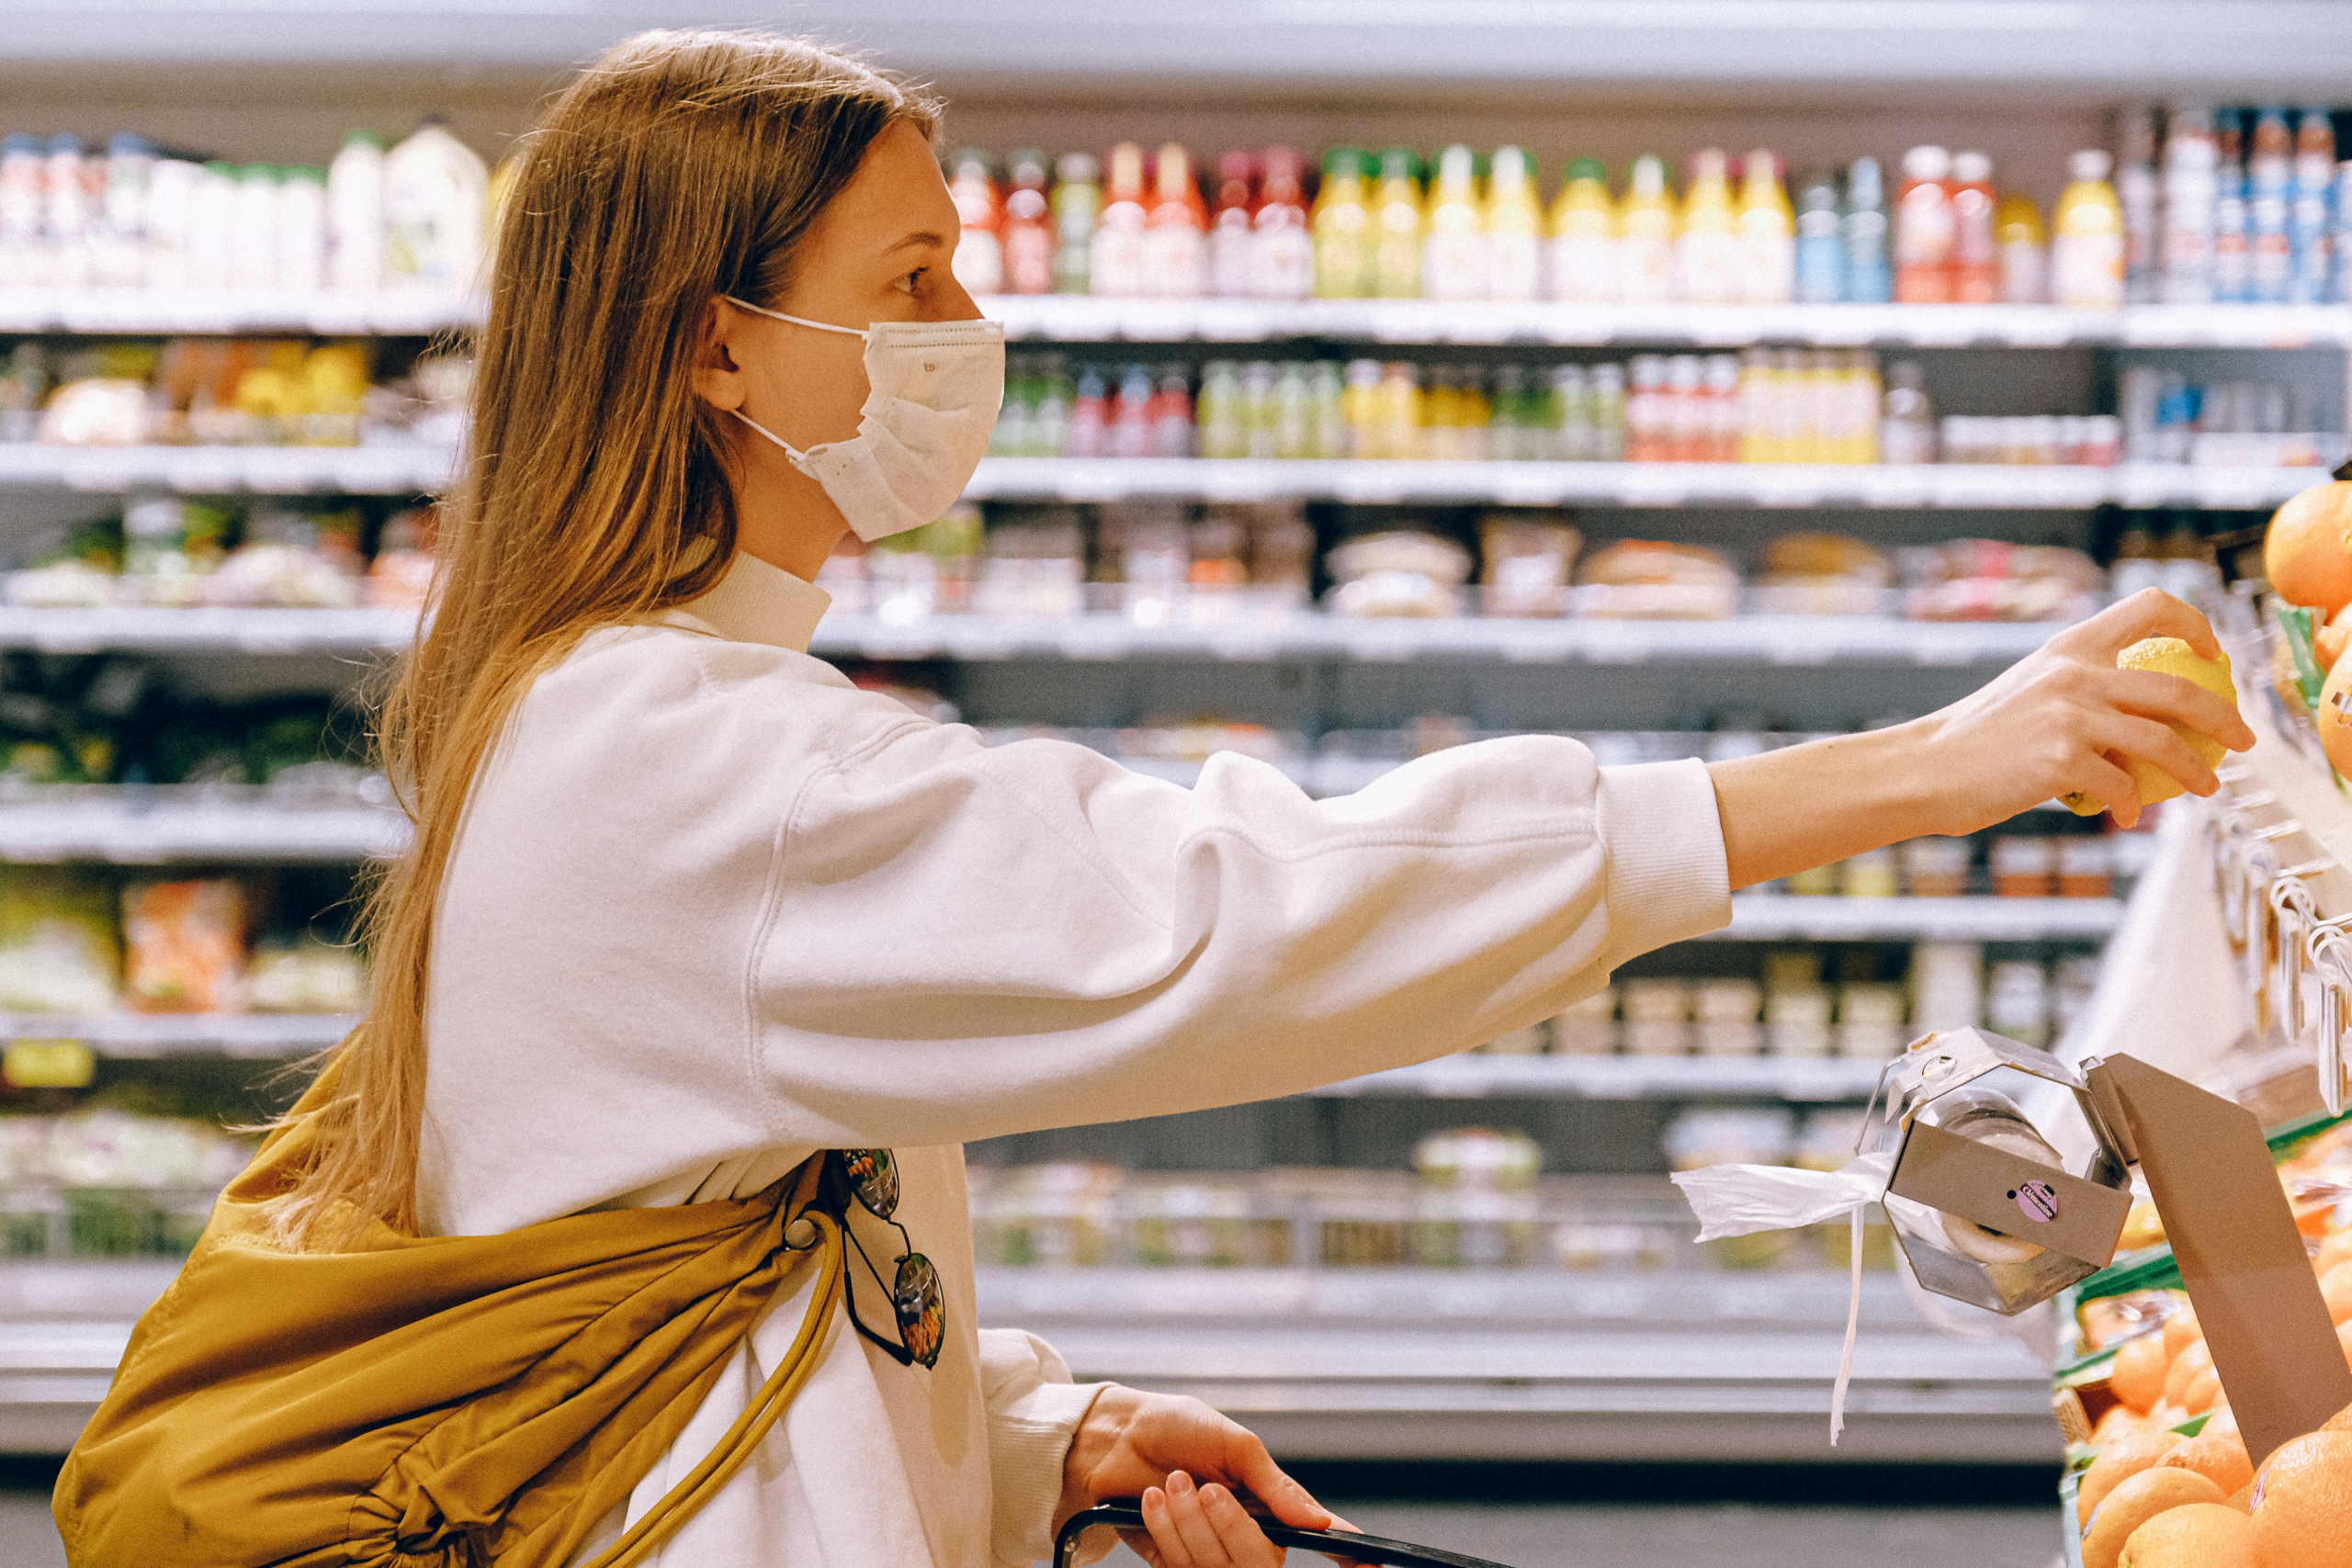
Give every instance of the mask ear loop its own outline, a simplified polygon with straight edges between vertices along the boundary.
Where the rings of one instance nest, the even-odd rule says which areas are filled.
[[[844,326],[791,315],[757,306],[732,295],[722,295],[721,299],[741,310],[775,320],[814,329],[863,338],[869,336],[867,330]]]

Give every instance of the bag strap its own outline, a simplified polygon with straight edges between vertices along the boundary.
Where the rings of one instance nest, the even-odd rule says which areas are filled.
[[[791,1223],[811,1224],[818,1234],[808,1248],[819,1258],[820,1275],[796,1341],[744,1411],[700,1463],[612,1545],[581,1568],[635,1568],[732,1478],[783,1415],[820,1362],[825,1332],[843,1294],[846,1274],[842,1225],[836,1216],[811,1206]]]

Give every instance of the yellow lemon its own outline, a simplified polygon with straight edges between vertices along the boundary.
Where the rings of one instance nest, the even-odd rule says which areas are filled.
[[[2210,660],[2197,654],[2185,640],[2174,637],[2150,637],[2132,644],[2117,654],[2118,669],[2154,671],[2185,678],[2236,705],[2236,695],[2228,656],[2224,650]],[[2183,795],[2185,786],[2154,763],[2132,757],[2126,761],[2143,807]],[[2221,743],[2175,725],[2177,732],[2208,765],[2218,764],[2227,750]],[[2105,808],[2105,804],[2078,792],[2063,798],[2076,815],[2094,816]]]

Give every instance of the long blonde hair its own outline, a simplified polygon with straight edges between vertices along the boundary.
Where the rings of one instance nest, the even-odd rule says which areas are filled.
[[[435,908],[471,781],[521,694],[588,630],[693,598],[714,585],[733,554],[737,517],[717,415],[692,389],[693,360],[714,295],[780,304],[799,242],[883,130],[903,120],[933,133],[938,106],[898,79],[808,40],[729,32],[651,31],[619,43],[559,96],[527,141],[499,229],[464,468],[443,527],[435,610],[385,699],[378,726],[382,759],[414,827],[413,847],[368,889],[361,926],[374,960],[368,1015],[327,1060],[334,1098],[316,1113],[319,1154],[272,1207],[280,1240],[290,1247],[335,1247],[375,1220],[413,1235],[425,1065],[424,1021]]]

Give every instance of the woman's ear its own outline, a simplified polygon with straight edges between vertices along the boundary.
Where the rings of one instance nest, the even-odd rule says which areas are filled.
[[[747,399],[743,370],[729,344],[729,333],[741,322],[737,312],[726,308],[722,300],[715,297],[707,303],[698,332],[692,373],[695,391],[705,400],[721,412],[740,409]]]

